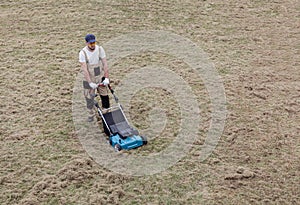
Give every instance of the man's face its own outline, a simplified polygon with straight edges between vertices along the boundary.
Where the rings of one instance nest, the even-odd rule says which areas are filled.
[[[94,43],[87,43],[88,48],[91,50],[95,50],[95,48],[96,42],[92,42]]]

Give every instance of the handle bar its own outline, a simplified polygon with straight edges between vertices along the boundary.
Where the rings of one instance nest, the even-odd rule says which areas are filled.
[[[110,84],[106,85],[102,84],[104,83],[99,83],[98,86],[104,86],[108,87],[108,88],[112,94],[116,103],[118,103],[118,101],[119,101],[117,96],[114,94],[114,90],[111,88]]]

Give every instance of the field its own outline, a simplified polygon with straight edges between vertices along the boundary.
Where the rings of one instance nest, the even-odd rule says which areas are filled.
[[[73,0],[9,0],[0,2],[0,51],[2,59],[0,76],[1,92],[0,122],[1,158],[0,175],[0,204],[300,204],[300,198],[300,52],[300,2],[296,0],[276,1],[216,0],[157,1]],[[126,100],[122,95],[123,79],[129,74],[142,68],[160,66],[168,69],[181,78],[191,89],[199,106],[201,122],[196,124],[196,137],[189,150],[178,162],[158,173],[139,176],[117,173],[100,163],[85,149],[74,124],[74,88],[80,68],[78,61],[78,52],[85,46],[84,37],[88,33],[95,33],[99,45],[106,45],[110,71],[111,84],[118,92],[121,103]],[[188,39],[204,51],[217,71],[224,87],[226,99],[226,117],[225,126],[217,145],[207,159],[201,160],[201,151],[211,124],[212,116],[212,99],[204,81],[186,62],[165,53],[148,51],[135,53],[114,62],[110,61],[110,41],[139,31],[165,31]],[[149,138],[148,145],[135,150],[116,153],[107,145],[97,144],[106,139],[102,133],[91,137],[101,150],[107,150],[107,155],[122,158],[151,155],[166,149],[179,134],[181,123],[180,106],[170,91],[160,88],[154,81],[154,86],[139,90],[125,107],[133,125],[143,132],[154,133]],[[154,127],[150,125],[154,121],[158,123]]]

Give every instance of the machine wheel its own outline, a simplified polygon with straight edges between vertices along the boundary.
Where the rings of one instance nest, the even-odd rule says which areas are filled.
[[[114,147],[114,150],[117,152],[121,151],[122,149],[120,145],[118,144],[117,143]]]
[[[143,145],[146,145],[147,143],[147,138],[145,136],[141,136],[143,143]]]

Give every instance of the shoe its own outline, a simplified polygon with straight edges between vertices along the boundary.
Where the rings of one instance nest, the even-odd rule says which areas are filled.
[[[93,122],[94,121],[94,117],[93,116],[89,116],[87,120],[89,122]]]

